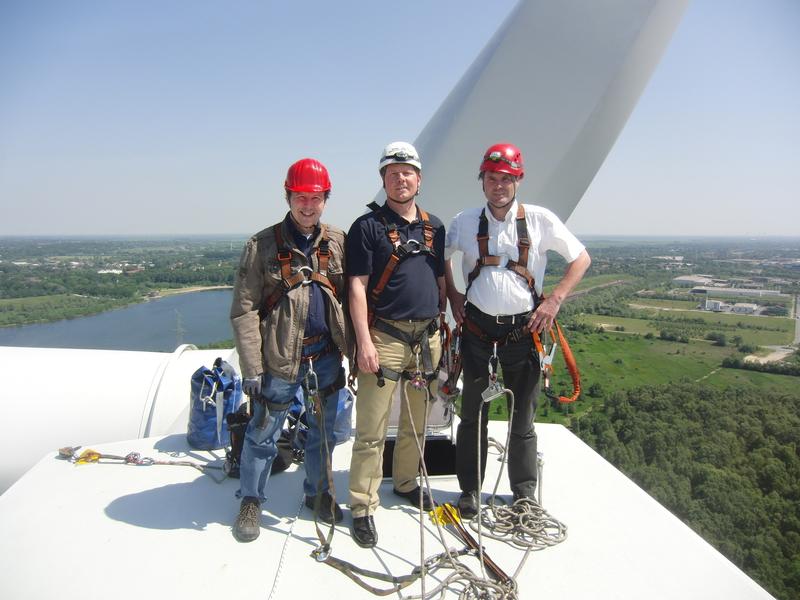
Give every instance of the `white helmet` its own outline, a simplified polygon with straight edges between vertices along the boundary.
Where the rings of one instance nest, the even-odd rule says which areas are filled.
[[[380,160],[379,171],[383,173],[384,168],[390,164],[400,163],[405,164],[409,164],[421,170],[422,168],[418,153],[412,144],[406,142],[399,141],[388,144],[384,149]]]

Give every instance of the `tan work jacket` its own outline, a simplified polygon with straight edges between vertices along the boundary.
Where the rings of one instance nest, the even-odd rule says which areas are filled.
[[[235,283],[230,317],[244,377],[254,377],[262,373],[268,373],[281,379],[295,381],[301,363],[302,343],[309,306],[309,291],[304,284],[286,292],[270,312],[264,304],[274,290],[282,285],[281,267],[277,257],[278,251],[273,230],[269,227],[256,234],[247,241],[242,253]],[[327,275],[336,290],[336,296],[324,285],[318,286],[326,296],[326,319],[333,341],[340,351],[349,356],[348,347],[349,331],[342,302],[347,300],[344,248],[345,233],[338,228],[326,225],[330,252]],[[285,219],[280,225],[283,238],[292,251],[292,272],[306,265],[316,271],[318,258],[314,252],[310,262],[295,244]],[[316,248],[322,238],[320,229],[312,245]]]

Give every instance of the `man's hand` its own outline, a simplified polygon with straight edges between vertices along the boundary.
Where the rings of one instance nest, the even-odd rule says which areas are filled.
[[[261,377],[260,375],[256,377],[249,377],[244,379],[242,383],[242,387],[243,391],[248,397],[252,398],[256,398],[260,396],[261,390]]]
[[[465,295],[454,289],[448,289],[448,299],[450,304],[450,308],[457,325],[461,325],[465,318]]]
[[[528,324],[528,328],[531,332],[535,331],[540,333],[552,327],[560,308],[561,303],[553,296],[549,296],[540,304],[531,317]]]
[[[528,329],[539,333],[553,326],[561,305],[581,279],[591,264],[591,260],[585,248],[574,261],[569,263],[561,280],[539,306],[534,313],[528,324]]]
[[[358,366],[360,371],[375,373],[378,371],[379,365],[379,359],[378,354],[374,345],[370,339],[367,339],[358,344],[357,359]]]

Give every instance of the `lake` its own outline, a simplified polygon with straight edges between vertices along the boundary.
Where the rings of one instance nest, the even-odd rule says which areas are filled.
[[[213,290],[173,295],[90,316],[44,324],[36,324],[0,329],[0,346],[11,346],[127,350],[172,352],[181,343],[206,344],[233,338],[229,318],[232,290]]]

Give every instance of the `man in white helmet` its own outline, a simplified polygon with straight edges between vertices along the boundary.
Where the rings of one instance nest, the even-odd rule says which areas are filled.
[[[415,202],[421,183],[421,163],[416,149],[407,142],[394,142],[384,148],[379,167],[386,196],[385,205],[370,204],[371,211],[356,220],[349,230],[346,243],[350,312],[356,334],[358,377],[356,431],[350,473],[350,497],[354,540],[363,547],[373,547],[378,542],[373,515],[379,504],[378,490],[382,477],[383,452],[393,393],[398,383],[408,390],[408,406],[403,395],[392,469],[394,493],[427,510],[433,509],[433,499],[418,483],[420,455],[418,445],[423,443],[428,390],[433,382],[441,351],[438,330],[438,317],[445,307],[444,256],[445,230],[440,220],[421,209]]]

